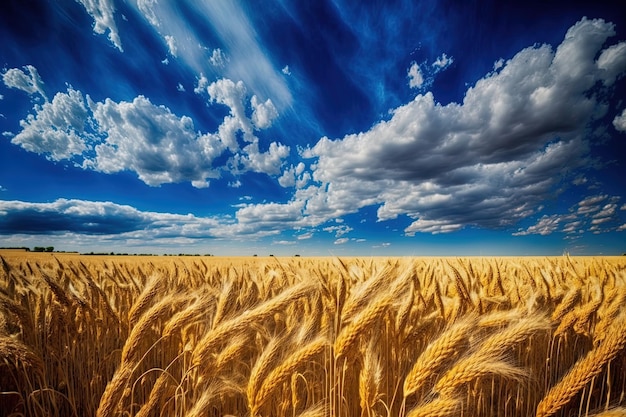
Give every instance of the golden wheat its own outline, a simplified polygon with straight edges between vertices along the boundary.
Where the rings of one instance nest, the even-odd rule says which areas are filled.
[[[90,257],[67,254],[37,254],[0,252],[0,415],[67,416],[288,416],[363,417],[386,416],[563,416],[571,415],[610,416],[626,414],[626,365],[626,257],[586,258],[308,258]]]

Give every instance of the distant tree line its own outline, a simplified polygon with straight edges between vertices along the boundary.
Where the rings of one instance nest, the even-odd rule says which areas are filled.
[[[54,247],[52,246],[44,247],[36,246],[33,248],[33,252],[52,252],[54,251]]]

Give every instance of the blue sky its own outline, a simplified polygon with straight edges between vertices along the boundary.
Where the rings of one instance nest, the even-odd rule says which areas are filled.
[[[14,1],[0,4],[0,66],[0,246],[53,246],[60,250],[171,253],[209,253],[217,255],[501,255],[620,254],[626,252],[626,19],[615,2],[377,1],[263,1],[206,1],[108,0]]]

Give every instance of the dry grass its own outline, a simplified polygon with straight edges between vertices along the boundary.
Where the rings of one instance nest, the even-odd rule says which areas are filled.
[[[88,257],[75,255],[4,252],[0,254],[0,416],[236,416],[241,417],[274,416],[403,417],[410,416],[626,416],[626,258],[343,258]]]

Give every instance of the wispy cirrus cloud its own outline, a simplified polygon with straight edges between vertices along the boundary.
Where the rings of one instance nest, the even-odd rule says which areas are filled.
[[[275,67],[268,53],[260,42],[245,8],[238,1],[226,2],[199,2],[183,0],[180,4],[142,0],[129,2],[162,38],[172,56],[178,58],[198,74],[210,74],[218,78],[228,78],[232,80],[241,80],[263,101],[270,99],[282,109],[290,105],[292,100],[291,93],[284,80],[279,67]],[[207,44],[206,37],[200,33],[202,27],[209,27],[215,35],[214,44]],[[193,14],[199,25],[189,25],[188,14]]]

